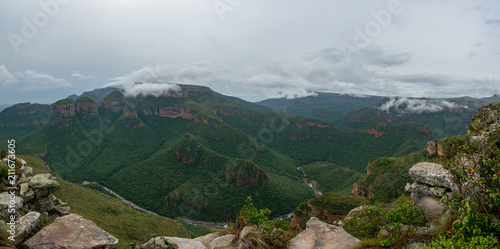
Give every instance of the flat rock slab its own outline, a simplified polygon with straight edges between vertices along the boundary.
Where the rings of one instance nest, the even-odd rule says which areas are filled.
[[[440,164],[423,162],[414,165],[409,171],[409,174],[412,180],[416,182],[425,184],[431,186],[441,187],[453,189],[452,174],[441,165]]]
[[[155,245],[158,246],[163,246],[160,248],[166,247],[166,246],[163,240],[167,240],[169,243],[173,244],[176,249],[206,249],[207,247],[202,244],[202,242],[197,239],[189,239],[174,237],[155,237],[144,244],[144,247],[149,246]]]
[[[209,244],[208,248],[211,249],[225,248],[230,246],[235,238],[236,238],[236,236],[232,234],[228,235],[221,236],[215,239]]]
[[[221,236],[215,233],[211,233],[209,234],[195,238],[195,240],[196,240],[200,241],[203,245],[207,246],[215,239]]]
[[[20,218],[16,221],[16,228],[15,245],[17,245],[21,243],[29,234],[32,230],[37,224],[41,214],[33,211]]]
[[[71,214],[63,217],[56,218],[53,223],[45,227],[31,238],[21,245],[21,248],[30,249],[66,248],[77,249],[91,248],[108,249],[116,248],[119,240],[99,227],[93,222],[82,217],[76,214]]]
[[[341,227],[325,223],[314,217],[311,217],[307,224],[307,228],[301,233],[291,240],[289,246],[288,244],[288,249],[350,249],[356,246],[356,244],[361,241],[349,234]]]

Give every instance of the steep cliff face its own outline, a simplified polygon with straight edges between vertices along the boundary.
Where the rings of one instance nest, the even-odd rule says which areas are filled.
[[[80,121],[87,121],[93,118],[98,115],[98,108],[96,102],[92,99],[88,97],[81,97],[75,101],[76,116],[77,115],[79,117]]]
[[[134,105],[131,103],[126,103],[123,109],[123,113],[124,117],[128,118],[129,119],[138,119],[137,112]]]
[[[103,104],[104,108],[112,111],[117,113],[122,112],[125,105],[125,97],[120,91],[116,90],[113,91],[104,98]]]
[[[72,99],[66,99],[58,101],[53,105],[52,125],[59,127],[66,127],[74,123],[82,122],[87,121],[92,119],[98,115],[98,108],[96,103],[93,99],[86,97],[82,97],[75,101],[74,103]]]
[[[72,99],[65,99],[63,100],[57,101],[53,106],[52,126],[63,127],[67,127],[74,123],[75,121],[76,111],[75,104]]]

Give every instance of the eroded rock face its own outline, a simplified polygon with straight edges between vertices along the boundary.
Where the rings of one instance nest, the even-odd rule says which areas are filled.
[[[431,187],[423,184],[415,183],[410,184],[408,182],[405,188],[405,191],[421,195],[438,197],[439,198],[443,197],[446,193],[447,189],[442,187]]]
[[[98,108],[96,103],[95,102],[93,103],[76,103],[75,105],[77,114],[89,115],[94,116],[98,114]]]
[[[69,99],[65,100],[64,100],[56,102],[53,106],[52,124],[53,126],[62,127],[67,127],[74,123],[75,122],[76,110],[75,105],[73,101]]]
[[[21,248],[30,249],[63,248],[72,248],[76,249],[91,248],[116,248],[119,240],[99,227],[93,222],[82,217],[76,214],[72,214],[55,219],[53,223],[45,227],[39,232],[22,244],[21,243]]]
[[[349,249],[354,247],[359,241],[358,239],[354,237],[349,234],[341,227],[325,223],[316,218],[312,217],[307,223],[307,229],[301,233],[291,240],[288,246],[289,249]]]
[[[482,135],[483,132],[497,132],[500,127],[500,104],[485,106],[481,108],[473,115],[472,120],[468,128],[468,135]]]
[[[409,174],[412,180],[416,182],[422,183],[430,186],[434,186],[448,188],[453,189],[452,174],[441,165],[440,164],[423,162],[414,165],[409,171]]]

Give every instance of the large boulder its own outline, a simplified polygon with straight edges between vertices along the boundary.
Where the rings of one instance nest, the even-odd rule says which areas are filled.
[[[14,206],[16,210],[19,210],[23,205],[24,200],[21,197],[13,195],[10,194],[9,191],[5,191],[0,194],[0,211],[6,215],[10,215],[12,214],[8,212],[10,207]]]
[[[30,180],[29,185],[34,191],[35,193],[35,198],[41,198],[49,196],[52,193],[59,189],[60,187],[57,181],[50,175],[52,174],[37,174]]]
[[[119,240],[99,227],[93,222],[82,217],[76,214],[71,214],[63,217],[56,218],[53,223],[45,227],[40,231],[21,245],[21,248],[28,249],[64,248],[80,249],[87,248],[94,248],[105,249],[116,248]]]
[[[349,249],[355,247],[360,240],[354,237],[349,234],[341,227],[325,223],[314,217],[310,217],[312,218],[307,222],[307,228],[301,233],[291,240],[288,246],[289,249]]]
[[[37,224],[40,217],[40,213],[36,212],[29,212],[29,213],[23,216],[19,219],[16,222],[16,229],[15,244],[16,246],[26,239],[26,238],[32,230]]]
[[[434,163],[423,162],[414,165],[409,171],[410,178],[417,182],[422,183],[431,186],[438,187],[442,187],[451,189],[453,188],[452,175],[449,171],[445,169],[442,165]]]
[[[426,212],[431,219],[438,218],[441,214],[445,207],[444,206],[440,204],[440,198],[433,196],[428,196],[412,193],[411,196],[415,203],[421,208],[426,211]]]
[[[150,240],[143,245],[144,247],[156,245],[157,246],[161,246],[161,248],[168,246],[163,242],[165,241],[169,242],[171,244],[177,249],[204,249],[208,248],[206,247],[197,239],[189,239],[174,237],[155,237]]]

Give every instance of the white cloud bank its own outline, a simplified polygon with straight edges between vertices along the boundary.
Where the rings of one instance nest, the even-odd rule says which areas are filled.
[[[459,106],[455,103],[453,103],[446,101],[436,101],[416,99],[402,98],[392,98],[380,106],[379,109],[388,113],[393,112],[401,114],[410,113],[415,113],[417,114],[437,112],[442,111],[447,109],[464,108],[468,108],[465,106]]]
[[[13,87],[17,88],[22,91],[26,92],[27,91],[38,90],[55,89],[64,88],[72,86],[69,82],[64,79],[57,78],[47,74],[39,73],[28,69],[23,72],[18,72],[14,74],[10,73],[4,65],[0,65],[0,84],[6,87]]]

